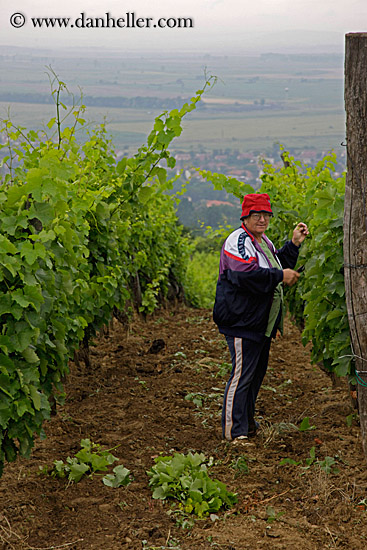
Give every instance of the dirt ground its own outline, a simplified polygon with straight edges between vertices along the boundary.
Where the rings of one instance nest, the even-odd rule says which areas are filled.
[[[193,310],[178,305],[174,310],[159,312],[152,318],[134,320],[127,332],[116,320],[108,335],[100,336],[91,349],[91,366],[73,364],[66,385],[66,402],[45,426],[47,440],[37,440],[31,459],[6,465],[0,488],[0,548],[7,550],[62,549],[71,550],[254,550],[277,549],[318,550],[330,548],[367,549],[367,473],[357,421],[347,422],[354,413],[345,383],[333,390],[330,377],[309,363],[309,351],[302,346],[299,331],[288,322],[284,336],[273,343],[268,372],[258,400],[257,418],[261,423],[261,430],[254,439],[239,445],[222,441],[220,426],[222,396],[228,375],[229,356],[224,339],[218,334],[208,310]],[[230,510],[217,512],[216,517],[194,520],[173,512],[172,503],[153,500],[146,473],[154,464],[154,456],[185,452],[202,452],[215,461],[208,474],[223,482],[238,495],[238,504]],[[74,484],[47,475],[55,460],[64,460],[78,451],[83,437],[108,448],[118,447],[112,452],[135,477],[128,487],[107,488],[97,475]],[[302,431],[297,428],[306,416],[312,429]],[[184,398],[189,394],[197,399],[197,403]],[[313,446],[316,452],[313,461],[310,452]]]

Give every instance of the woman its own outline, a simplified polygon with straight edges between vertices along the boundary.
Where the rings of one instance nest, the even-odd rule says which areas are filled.
[[[273,214],[268,194],[247,194],[242,202],[241,227],[230,234],[222,247],[219,273],[213,317],[221,333],[225,335],[232,358],[232,372],[225,390],[222,417],[223,438],[230,440],[254,436],[259,424],[254,420],[255,403],[259,390],[267,369],[271,339],[275,337],[278,328],[282,331],[283,313],[283,283],[291,286],[298,281],[299,273],[293,269],[296,264],[300,246],[309,232],[306,224],[300,222],[294,230],[291,242],[287,241],[280,250],[276,250],[265,234]]]

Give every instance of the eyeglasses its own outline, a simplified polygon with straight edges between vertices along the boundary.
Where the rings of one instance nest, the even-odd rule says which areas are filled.
[[[250,217],[256,221],[258,221],[263,217],[265,221],[269,221],[269,220],[272,215],[269,213],[251,213]]]

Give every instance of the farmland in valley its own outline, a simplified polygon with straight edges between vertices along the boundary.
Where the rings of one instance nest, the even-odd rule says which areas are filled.
[[[221,149],[258,150],[265,154],[277,142],[298,150],[313,147],[324,150],[334,149],[338,152],[344,137],[343,80],[343,61],[339,55],[289,55],[265,54],[257,56],[215,56],[202,54],[174,56],[165,53],[154,56],[97,51],[59,52],[16,49],[12,50],[2,47],[0,51],[0,116],[6,118],[9,105],[15,122],[33,127],[42,119],[47,123],[52,113],[52,107],[49,103],[49,86],[45,68],[50,64],[77,99],[82,89],[87,110],[87,119],[93,122],[106,121],[117,149],[132,151],[146,138],[154,119],[165,107],[165,101],[178,99],[181,103],[203,85],[205,72],[216,75],[219,81],[205,96],[202,106],[185,121],[185,133],[173,143],[176,150]],[[129,100],[135,106],[115,106],[119,99]]]

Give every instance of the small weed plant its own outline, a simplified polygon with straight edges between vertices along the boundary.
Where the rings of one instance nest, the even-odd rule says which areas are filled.
[[[274,508],[275,507],[269,506],[268,506],[266,510],[267,520],[265,521],[269,524],[274,522],[275,521],[279,521],[279,520],[284,514],[284,512],[279,512],[277,513]]]
[[[217,391],[209,394],[205,394],[201,392],[192,392],[188,393],[185,397],[185,400],[193,402],[198,408],[204,407],[203,406],[205,402],[209,402],[215,400],[222,399],[222,390],[221,390],[217,388],[212,388],[219,391]]]
[[[354,422],[357,421],[357,423],[359,418],[357,413],[351,413],[351,414],[347,416],[345,420],[348,427],[352,427]]]
[[[310,424],[309,417],[304,417],[299,426],[298,429],[302,432],[316,429],[316,426]]]
[[[216,375],[218,377],[222,377],[226,376],[231,372],[232,368],[232,364],[228,362],[223,362],[219,365],[218,370],[218,371]]]
[[[81,450],[73,457],[67,457],[65,464],[62,460],[55,460],[53,468],[50,476],[58,478],[67,478],[70,483],[77,483],[85,476],[91,476],[98,472],[106,472],[111,465],[119,459],[109,452],[114,449],[105,450],[98,444],[93,443],[88,439],[81,440]],[[113,473],[107,474],[101,479],[106,486],[115,487],[127,486],[131,481],[130,471],[122,465],[113,468]]]
[[[155,458],[155,464],[147,473],[150,478],[149,483],[152,490],[154,499],[174,499],[180,502],[179,508],[190,514],[194,514],[201,518],[216,512],[223,508],[230,508],[238,501],[235,494],[227,491],[225,484],[217,480],[212,480],[207,473],[206,459],[204,454],[194,453],[182,454],[176,453],[172,456],[163,456]]]
[[[185,400],[193,402],[197,407],[201,408],[205,399],[205,395],[203,393],[199,392],[190,392],[185,396]]]
[[[338,474],[339,470],[336,466],[337,462],[337,458],[328,456],[321,460],[316,457],[316,449],[314,445],[309,452],[309,457],[305,459],[305,466],[301,466],[304,472],[309,469],[313,466],[317,466],[327,474]],[[279,465],[296,465],[294,466],[302,465],[303,461],[296,461],[290,458],[285,458],[280,461]]]
[[[232,462],[231,466],[235,471],[235,478],[240,477],[249,473],[249,462],[252,461],[257,460],[255,459],[249,458],[243,455],[242,455]]]

